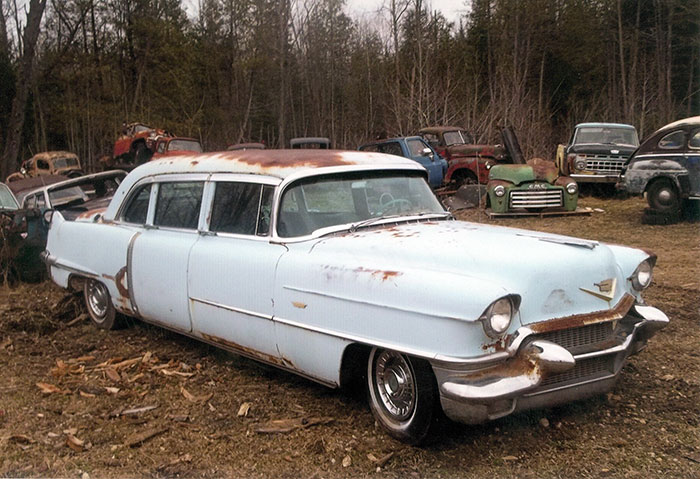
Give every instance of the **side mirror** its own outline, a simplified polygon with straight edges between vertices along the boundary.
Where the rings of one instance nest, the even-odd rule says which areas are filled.
[[[50,229],[50,227],[53,216],[55,210],[51,209],[45,210],[42,216],[42,224],[46,229]]]
[[[423,156],[427,156],[430,157],[434,162],[434,154],[432,149],[425,147],[422,151]]]

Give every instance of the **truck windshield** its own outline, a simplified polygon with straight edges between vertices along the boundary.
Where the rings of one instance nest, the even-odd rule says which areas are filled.
[[[3,184],[0,184],[0,210],[17,210],[19,206],[17,202],[7,186]]]
[[[601,127],[582,127],[577,130],[575,144],[601,144],[626,145],[635,147],[639,145],[637,134],[635,129],[631,128]]]
[[[446,147],[447,146],[458,144],[473,144],[473,139],[471,135],[467,131],[463,130],[455,130],[457,131],[444,132],[443,136]]]
[[[200,153],[202,152],[201,144],[197,141],[191,140],[179,140],[171,140],[168,145],[168,151],[188,151]]]
[[[308,235],[319,229],[346,224],[349,230],[355,223],[387,217],[408,216],[446,213],[424,178],[420,173],[392,172],[362,172],[353,174],[333,175],[303,179],[285,190],[280,201],[277,225],[278,235],[282,237],[295,237]]]

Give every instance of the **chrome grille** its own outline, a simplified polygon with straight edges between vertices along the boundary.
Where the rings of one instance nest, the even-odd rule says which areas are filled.
[[[586,378],[591,378],[602,375],[606,375],[613,372],[615,355],[607,355],[587,359],[577,360],[575,366],[571,369],[567,371],[547,377],[540,383],[538,389],[553,385]]]
[[[549,189],[547,190],[516,190],[510,192],[509,203],[511,208],[536,208],[559,207],[563,205],[563,189]]]
[[[625,162],[626,158],[620,156],[608,155],[591,155],[586,157],[586,170],[589,170],[601,173],[620,173]]]
[[[578,327],[537,334],[537,338],[547,340],[559,345],[568,350],[593,345],[604,341],[610,338],[613,333],[613,321],[607,321],[599,323]]]

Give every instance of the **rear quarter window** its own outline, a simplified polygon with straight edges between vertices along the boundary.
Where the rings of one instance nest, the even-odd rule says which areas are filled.
[[[122,216],[124,222],[136,224],[145,224],[147,216],[150,195],[152,184],[147,184],[137,189],[129,199],[125,210]]]

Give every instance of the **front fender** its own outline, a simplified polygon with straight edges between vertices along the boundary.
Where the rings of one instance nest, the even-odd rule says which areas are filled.
[[[680,191],[681,187],[678,177],[688,175],[688,170],[676,161],[665,159],[640,159],[631,161],[625,173],[624,185],[627,192],[631,194],[643,194],[647,189],[649,184],[655,179],[661,177],[668,178],[672,181]]]

